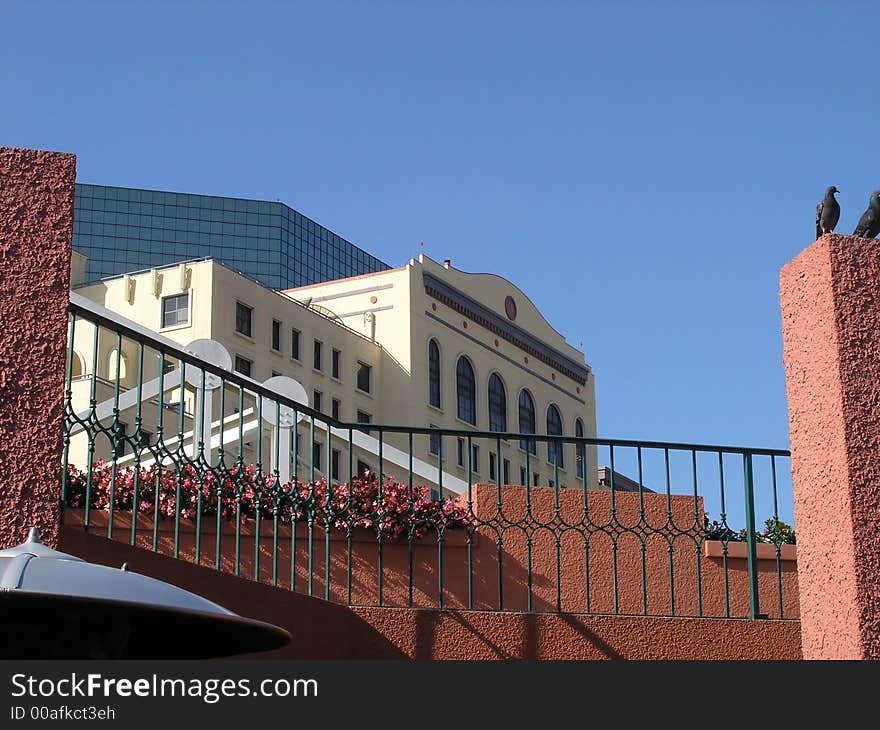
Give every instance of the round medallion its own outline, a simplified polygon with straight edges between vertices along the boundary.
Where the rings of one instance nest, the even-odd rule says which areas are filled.
[[[505,307],[505,312],[508,318],[513,322],[516,318],[517,314],[517,309],[515,301],[511,296],[506,296],[504,305]]]

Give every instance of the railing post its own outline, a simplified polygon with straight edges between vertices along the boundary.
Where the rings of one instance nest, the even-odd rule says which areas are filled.
[[[762,618],[760,614],[757,565],[758,567],[755,528],[755,520],[752,453],[745,453],[743,457],[746,533],[747,531],[747,563],[749,590],[749,619]]]

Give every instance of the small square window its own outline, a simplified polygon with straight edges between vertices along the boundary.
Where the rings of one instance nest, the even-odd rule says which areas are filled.
[[[280,352],[281,350],[281,338],[282,324],[280,321],[273,319],[272,324],[271,340],[272,344],[271,346],[273,351]]]
[[[340,379],[341,375],[341,351],[333,347],[331,355],[331,374],[333,378]]]
[[[295,360],[300,360],[300,331],[296,329],[291,329],[291,358]]]
[[[341,403],[339,399],[333,398],[331,402],[331,417],[336,420],[340,420],[340,413]]]
[[[248,377],[252,377],[253,362],[239,355],[235,355],[234,367],[235,371]]]
[[[162,327],[165,328],[188,324],[189,322],[189,293],[179,294],[162,298]]]
[[[236,301],[236,332],[247,337],[252,337],[252,328],[253,308]]]
[[[313,366],[315,370],[322,371],[322,347],[323,343],[318,340],[314,340],[313,355]]]
[[[357,388],[366,393],[372,393],[372,370],[371,366],[362,362],[358,362],[357,381]]]

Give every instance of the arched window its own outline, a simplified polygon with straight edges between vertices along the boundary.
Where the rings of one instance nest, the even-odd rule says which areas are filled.
[[[546,425],[546,433],[549,435],[563,435],[562,421],[558,410],[555,405],[551,405],[547,408]],[[560,441],[548,441],[548,460],[551,464],[555,464],[562,468],[564,467],[564,444]]]
[[[520,392],[518,401],[519,421],[519,432],[524,434],[535,433],[536,426],[535,409],[534,402],[530,394],[527,390],[524,389]],[[520,448],[527,450],[532,454],[536,454],[536,443],[532,440],[520,440]]]
[[[502,432],[507,431],[507,415],[506,392],[503,382],[497,373],[493,373],[489,378],[488,389],[489,430]]]
[[[441,408],[441,372],[440,349],[436,339],[429,339],[428,351],[429,400],[430,405]]]
[[[456,372],[457,394],[457,414],[458,418],[473,425],[477,424],[476,407],[476,382],[473,368],[467,357],[461,355],[458,360]]]
[[[76,352],[67,351],[70,367],[70,375],[71,379],[81,377],[84,373],[84,369],[83,358]]]
[[[577,478],[583,478],[585,465],[585,445],[582,443],[577,443],[576,446]],[[577,418],[575,422],[575,436],[581,439],[584,435],[584,429],[583,424],[580,418]]]
[[[116,349],[112,349],[109,355],[108,362],[108,380],[113,381],[119,380],[121,382],[126,380],[127,376],[127,357],[124,352],[120,355]]]

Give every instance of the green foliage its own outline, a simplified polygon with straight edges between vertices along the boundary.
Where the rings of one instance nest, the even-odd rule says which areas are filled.
[[[777,518],[772,517],[765,521],[763,530],[755,533],[756,542],[769,543],[777,545],[790,544],[796,544],[796,536],[793,527]],[[716,522],[709,524],[708,515],[705,517],[705,539],[710,540],[745,542],[748,538],[748,531],[744,528],[736,532],[725,525],[720,525]]]

